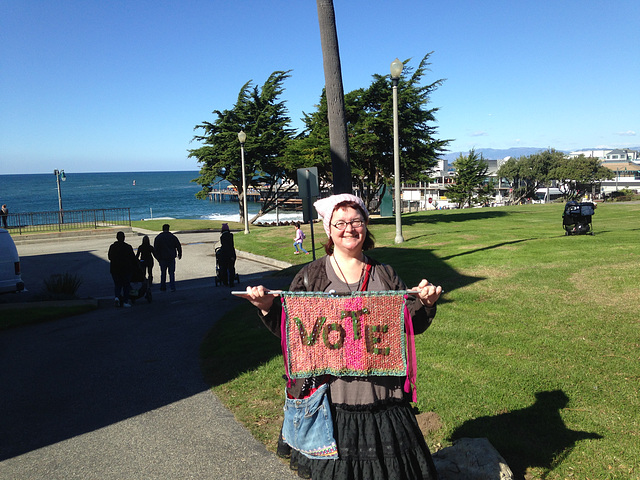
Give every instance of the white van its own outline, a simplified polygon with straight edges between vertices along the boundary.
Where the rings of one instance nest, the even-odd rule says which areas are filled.
[[[11,292],[16,292],[24,290],[24,283],[21,278],[20,261],[17,249],[11,236],[7,230],[0,228],[0,293]]]

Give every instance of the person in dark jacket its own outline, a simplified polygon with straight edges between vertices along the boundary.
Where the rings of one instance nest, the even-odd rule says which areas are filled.
[[[181,260],[182,256],[182,248],[180,242],[176,236],[170,232],[170,224],[164,224],[162,228],[163,231],[155,238],[154,243],[155,255],[161,268],[161,274],[160,291],[166,291],[166,277],[168,271],[170,283],[170,288],[172,292],[176,292],[175,281],[175,275],[176,257]]]
[[[297,471],[300,477],[316,480],[344,479],[359,480],[436,480],[437,474],[430,453],[411,406],[412,399],[407,391],[405,377],[380,375],[340,376],[327,375],[298,378],[286,386],[287,409],[291,402],[304,404],[312,400],[318,392],[327,392],[330,404],[332,433],[337,447],[337,459],[311,457],[295,445],[300,439],[287,440],[285,433],[291,433],[290,426],[284,423],[277,450],[280,456],[290,456],[291,468]],[[350,194],[341,194],[318,200],[314,205],[323,219],[323,225],[328,238],[325,248],[327,255],[304,266],[294,278],[290,287],[290,291],[319,292],[335,292],[351,295],[359,291],[407,291],[407,287],[391,266],[380,263],[363,253],[374,247],[374,240],[368,228],[369,214],[362,200]],[[432,322],[436,313],[436,303],[443,289],[423,278],[406,297],[406,306],[412,331],[416,334],[424,332]],[[277,294],[267,293],[268,289],[261,285],[247,287],[244,297],[257,307],[265,326],[278,337],[282,334],[282,300]]]
[[[141,261],[141,267],[143,272],[145,272],[148,279],[149,286],[151,286],[153,278],[153,271],[155,251],[154,247],[150,243],[149,237],[145,235],[140,246],[139,246],[136,254],[136,258]]]
[[[130,292],[131,288],[130,283],[135,268],[137,268],[137,261],[132,246],[125,242],[125,236],[124,232],[120,231],[116,235],[117,241],[110,246],[108,253],[108,258],[110,261],[110,272],[114,283],[115,305],[118,306],[130,307]]]
[[[2,224],[4,229],[8,229],[8,217],[9,211],[6,204],[2,204],[1,210],[0,214],[2,218]]]

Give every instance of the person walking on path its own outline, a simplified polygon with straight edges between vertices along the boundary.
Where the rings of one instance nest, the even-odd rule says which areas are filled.
[[[9,211],[6,204],[2,204],[1,210],[2,224],[4,229],[8,229],[8,215]]]
[[[169,276],[170,290],[176,292],[175,281],[175,275],[176,257],[181,260],[182,256],[182,248],[180,242],[176,236],[169,231],[170,225],[165,223],[162,228],[162,232],[156,236],[154,243],[155,255],[161,268],[161,274],[160,291],[166,291],[166,277],[168,272]]]
[[[136,257],[131,246],[125,242],[125,236],[124,232],[120,231],[116,235],[116,241],[110,247],[108,253],[108,258],[110,261],[110,272],[114,283],[115,303],[116,306],[130,307],[131,305],[129,298],[131,288],[130,283],[134,269],[138,267]]]
[[[295,222],[296,234],[294,238],[294,242],[293,245],[295,249],[294,254],[299,254],[301,251],[308,255],[310,253],[301,245],[306,237],[304,233],[301,228],[300,222]]]
[[[153,278],[153,272],[155,249],[150,243],[149,237],[145,235],[140,246],[139,246],[136,254],[136,258],[141,261],[141,267],[143,271],[146,275],[148,279],[149,286],[151,286]]]

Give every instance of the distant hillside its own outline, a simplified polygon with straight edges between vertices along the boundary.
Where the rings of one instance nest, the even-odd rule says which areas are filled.
[[[514,157],[516,158],[527,155],[531,155],[547,149],[547,147],[514,147],[507,149],[477,148],[475,150],[476,153],[481,153],[486,160],[497,160],[502,159],[508,156]],[[452,152],[443,156],[450,163],[456,160],[461,154],[466,155],[470,152],[466,151],[467,152]]]
[[[627,150],[640,151],[640,146],[636,146],[634,147],[605,147],[583,148],[575,150],[572,150],[578,152],[582,151],[597,150],[607,150],[622,149]]]

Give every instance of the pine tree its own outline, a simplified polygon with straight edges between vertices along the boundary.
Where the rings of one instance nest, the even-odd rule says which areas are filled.
[[[200,176],[193,181],[202,186],[202,190],[197,194],[197,198],[207,198],[208,193],[212,191],[217,180],[221,178],[230,182],[238,192],[242,192],[242,177],[238,134],[242,129],[247,135],[245,146],[245,165],[247,177],[247,186],[267,185],[268,189],[264,192],[261,210],[251,221],[275,208],[275,200],[279,189],[284,184],[280,180],[291,178],[291,174],[283,166],[279,159],[293,135],[293,130],[289,127],[290,121],[284,101],[279,99],[284,90],[282,84],[289,75],[288,71],[277,71],[272,73],[261,87],[254,86],[251,81],[244,84],[232,109],[228,110],[214,110],[213,114],[217,117],[213,122],[204,122],[196,126],[195,130],[203,130],[202,134],[194,136],[194,140],[204,144],[199,148],[189,150],[189,157],[196,158],[201,165]],[[239,204],[240,222],[243,222],[243,197],[238,195]],[[284,199],[287,195],[281,194],[279,198]]]
[[[471,207],[474,203],[474,199],[480,203],[484,203],[489,196],[493,193],[493,187],[492,183],[486,183],[488,168],[488,164],[484,159],[482,154],[479,155],[472,149],[467,156],[461,154],[454,162],[455,173],[454,178],[455,184],[449,185],[447,189],[447,197],[457,203],[459,208]]]

